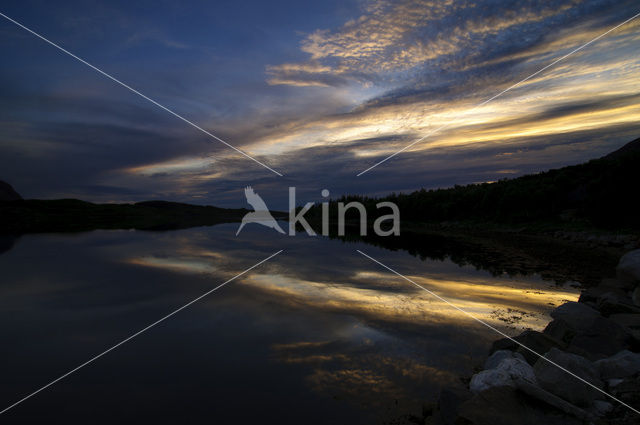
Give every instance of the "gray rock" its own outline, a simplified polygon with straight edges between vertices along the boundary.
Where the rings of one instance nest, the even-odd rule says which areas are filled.
[[[460,405],[458,417],[455,424],[494,425],[538,425],[542,424],[549,425],[574,425],[583,424],[583,421],[566,414],[552,407],[543,404],[512,387],[493,387],[476,395],[471,399]]]
[[[640,249],[634,250],[627,253],[621,258],[617,267],[616,272],[617,278],[623,281],[632,282],[636,282],[640,281]]]
[[[548,324],[543,331],[543,333],[565,343],[569,343],[576,333],[575,329],[570,326],[567,322],[561,319],[557,319],[548,323]]]
[[[629,282],[614,278],[604,278],[597,287],[599,287],[610,290],[620,290],[625,292],[630,290],[634,287],[633,283],[629,283]]]
[[[561,366],[574,374],[598,388],[602,389],[604,385],[599,378],[599,371],[590,361],[583,357],[574,354],[566,353],[560,350],[553,348],[544,356],[555,365],[544,359],[539,359],[536,363],[534,367],[535,374],[539,385],[544,389],[573,404],[580,406],[588,406],[597,398],[601,397],[602,393],[561,369],[557,365]]]
[[[640,314],[616,314],[609,317],[609,321],[610,320],[622,326],[627,329],[635,329],[640,330]]]
[[[588,422],[592,421],[594,419],[594,415],[583,410],[547,391],[537,386],[531,384],[525,381],[517,381],[517,388],[521,391],[530,396],[545,403],[573,416]]]
[[[574,329],[579,330],[587,329],[597,318],[601,316],[597,310],[582,303],[574,302],[567,302],[554,310],[549,314],[555,319],[561,319]]]
[[[637,406],[640,402],[640,377],[635,376],[635,377],[626,378],[620,383],[610,389],[611,393],[618,398],[624,402],[629,404],[633,406]]]
[[[626,291],[622,289],[604,286],[596,286],[583,290],[579,298],[579,303],[584,304],[585,302],[589,306],[593,308],[597,308],[598,302],[607,294],[612,293],[621,298],[628,296]]]
[[[517,386],[516,381],[520,379],[535,384],[536,380],[535,374],[533,369],[525,360],[515,357],[505,358],[494,368],[482,371],[472,377],[470,384],[470,389],[473,393],[477,393],[493,387],[502,386]]]
[[[469,387],[472,393],[478,393],[493,387],[506,386],[516,387],[515,382],[507,372],[497,369],[488,369],[490,370],[485,370],[473,375]]]
[[[607,384],[609,388],[613,388],[620,384],[624,382],[624,379],[620,378],[616,378],[612,379],[607,380]]]
[[[604,416],[608,413],[612,411],[614,407],[613,404],[603,400],[594,400],[592,408],[589,410],[593,413],[598,416]]]
[[[529,364],[535,364],[538,358],[554,347],[563,349],[566,348],[566,344],[550,336],[540,332],[528,330],[513,338],[513,340],[507,338],[495,341],[492,346],[491,353],[500,350],[509,350],[516,351],[522,355]],[[512,340],[516,341],[528,348],[524,348]],[[529,351],[532,350],[540,355],[539,356]]]
[[[612,291],[608,291],[600,296],[597,301],[597,308],[603,316],[608,317],[613,314],[621,314],[625,313],[640,314],[640,307],[634,305],[632,299],[625,294],[623,296]]]
[[[630,335],[632,340],[631,345],[636,348],[640,347],[640,314],[615,314],[609,317],[610,320],[623,327]]]
[[[493,353],[484,363],[484,370],[492,369],[496,368],[504,359],[513,358],[518,358],[522,360],[525,360],[523,356],[519,353],[514,352],[509,350],[498,350]]]
[[[606,380],[616,378],[625,378],[630,377],[640,372],[640,354],[631,352],[627,350],[623,350],[615,355],[605,359],[600,360],[594,363],[599,371],[601,379]]]
[[[572,338],[567,350],[584,356],[592,360],[596,360],[608,357],[630,347],[632,340],[630,333],[623,327],[610,319],[599,317],[588,326],[588,328],[576,331],[576,335]]]

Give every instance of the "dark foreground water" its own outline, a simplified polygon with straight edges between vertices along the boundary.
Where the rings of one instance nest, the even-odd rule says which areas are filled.
[[[496,277],[469,266],[461,267],[449,261],[421,260],[403,252],[389,251],[364,244],[319,238],[283,236],[260,226],[249,227],[235,238],[236,224],[165,232],[103,231],[71,235],[55,234],[22,236],[0,259],[0,410],[282,248],[283,253],[0,416],[0,423],[123,423],[344,424],[398,423],[406,414],[420,414],[422,402],[435,396],[442,386],[469,375],[498,335],[355,252],[360,249],[473,314],[514,336],[524,328],[543,329],[553,306],[577,298],[577,289],[567,286],[560,287],[535,277]]]

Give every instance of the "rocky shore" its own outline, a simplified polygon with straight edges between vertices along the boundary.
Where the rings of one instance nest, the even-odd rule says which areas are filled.
[[[473,376],[468,384],[443,389],[435,407],[425,422],[429,424],[457,425],[550,424],[640,424],[640,358],[640,250],[634,250],[624,255],[618,264],[615,279],[605,279],[598,285],[583,291],[578,302],[569,302],[555,309],[551,315],[553,319],[542,332],[528,330],[513,338],[505,338],[494,342],[482,370]]]

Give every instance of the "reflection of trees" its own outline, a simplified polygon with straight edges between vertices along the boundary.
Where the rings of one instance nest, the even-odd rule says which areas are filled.
[[[394,251],[403,250],[423,260],[429,259],[442,261],[448,259],[461,266],[470,265],[479,270],[485,270],[496,276],[506,274],[511,276],[537,274],[548,280],[557,282],[576,281],[586,284],[595,284],[612,272],[618,260],[618,253],[578,246],[565,241],[554,240],[546,237],[513,233],[482,232],[469,230],[465,232],[458,230],[454,232],[432,231],[407,231],[403,229],[399,237],[381,237],[374,234],[362,237],[355,233],[339,238],[346,241],[359,241]]]

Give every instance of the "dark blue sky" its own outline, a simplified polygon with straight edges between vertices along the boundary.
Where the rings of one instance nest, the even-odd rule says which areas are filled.
[[[376,194],[494,180],[584,161],[615,149],[640,134],[640,58],[640,17],[482,108],[471,108],[640,11],[638,1],[402,1],[244,2],[80,2],[4,1],[0,11],[285,174],[279,177],[111,81],[10,22],[0,17],[0,176],[28,198],[76,197],[99,202],[163,199],[233,206],[244,205],[243,187],[251,184],[273,207],[284,208],[288,186],[298,186],[301,200],[318,200],[320,189],[328,188],[334,196],[344,193]],[[448,127],[359,178],[354,175],[441,125]]]

